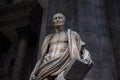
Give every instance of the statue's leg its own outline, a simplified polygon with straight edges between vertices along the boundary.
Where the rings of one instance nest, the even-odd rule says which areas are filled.
[[[64,71],[62,72],[57,76],[55,80],[66,80],[64,77]]]

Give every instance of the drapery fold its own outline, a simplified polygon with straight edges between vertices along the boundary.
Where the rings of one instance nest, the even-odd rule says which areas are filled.
[[[76,32],[72,31],[70,30],[72,29],[68,29],[67,31],[68,41],[68,47],[64,52],[64,54],[60,55],[57,57],[52,59],[52,60],[45,62],[44,61],[46,57],[47,59],[46,53],[47,55],[48,48],[50,41],[54,35],[55,34],[51,34],[46,37],[43,43],[41,50],[41,58],[40,62],[41,60],[40,64],[42,64],[37,68],[36,75],[37,76],[36,80],[42,80],[48,76],[51,75],[58,75],[62,72],[66,70],[67,70],[68,66],[69,67],[71,66],[69,65],[71,61],[75,58],[77,59],[81,59],[80,57],[80,55],[81,57],[80,52],[82,45],[86,45],[85,44],[81,39],[80,37]]]

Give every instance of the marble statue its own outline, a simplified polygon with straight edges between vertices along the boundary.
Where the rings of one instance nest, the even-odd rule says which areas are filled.
[[[86,48],[85,50],[85,42],[83,42],[77,32],[73,31],[70,29],[69,28],[66,32],[64,29],[64,26],[66,19],[64,15],[60,13],[58,13],[53,16],[53,24],[55,28],[56,32],[54,33],[52,33],[45,37],[45,39],[41,48],[41,57],[40,59],[35,66],[35,67],[30,76],[30,79],[28,80],[49,80],[48,77],[49,76],[53,76],[55,77],[54,80],[66,80],[64,76],[64,73],[69,66],[70,62],[74,59],[76,59],[86,64],[91,64],[92,62],[89,52]]]

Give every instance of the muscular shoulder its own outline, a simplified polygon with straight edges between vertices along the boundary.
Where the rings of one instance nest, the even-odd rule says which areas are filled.
[[[53,36],[53,33],[49,34],[45,37],[45,39],[50,38]]]

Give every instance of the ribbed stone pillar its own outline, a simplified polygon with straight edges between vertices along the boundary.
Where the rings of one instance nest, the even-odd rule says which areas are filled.
[[[12,80],[22,80],[23,78],[24,73],[23,75],[23,69],[24,63],[26,52],[28,46],[27,42],[28,40],[24,38],[21,38],[20,41],[17,52],[17,55],[15,60],[15,64],[13,65],[15,65],[13,69],[14,69],[13,72],[12,76]]]
[[[120,1],[118,0],[107,0],[106,2],[107,6],[108,16],[109,20],[108,18],[109,23],[109,27],[111,32],[111,37],[113,45],[115,60],[117,69],[117,73],[118,75],[117,79],[114,80],[119,80],[120,78]]]
[[[106,9],[106,4],[104,0],[79,0],[78,5],[78,22],[80,34],[84,42],[85,41],[87,43],[86,47],[90,52],[94,61],[94,65],[90,72],[88,74],[85,78],[84,80],[115,80],[116,69],[115,64],[113,53],[113,49],[112,48],[110,36],[108,24],[108,21]]]

